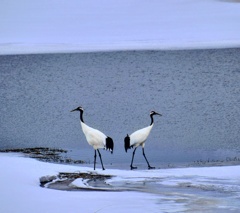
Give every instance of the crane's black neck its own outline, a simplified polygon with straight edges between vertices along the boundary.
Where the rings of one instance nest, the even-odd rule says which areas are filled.
[[[152,125],[154,121],[153,116],[153,114],[150,114],[151,120],[150,127]]]
[[[83,122],[84,124],[83,117],[83,110],[80,110],[80,118],[81,122]]]

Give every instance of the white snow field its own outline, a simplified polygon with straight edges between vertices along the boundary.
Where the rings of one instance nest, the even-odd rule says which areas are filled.
[[[69,52],[119,50],[172,49],[240,47],[240,2],[228,0],[153,0],[149,1],[145,0],[118,0],[114,1],[108,0],[98,1],[94,0],[84,1],[72,0],[68,1],[60,0],[54,0],[50,1],[46,0],[39,1],[25,0],[17,1],[11,0],[5,1],[0,2],[0,54],[38,53],[55,52]]]
[[[87,191],[83,190],[75,191],[64,191],[51,189],[40,187],[39,177],[50,175],[56,175],[60,172],[93,172],[93,168],[55,164],[41,162],[34,159],[26,158],[19,154],[10,154],[0,153],[0,160],[1,179],[0,184],[0,195],[1,199],[0,212],[9,213],[17,213],[22,212],[27,213],[34,212],[38,213],[47,212],[82,212],[86,213],[101,212],[157,212],[240,212],[239,198],[240,192],[240,166],[216,167],[194,168],[163,169],[159,170],[137,170],[133,171],[127,170],[109,169],[104,171],[97,169],[97,174],[114,175],[111,179],[107,180],[107,183],[114,187],[119,188],[124,186],[126,190],[116,191]],[[73,183],[77,186],[89,188],[81,179],[76,179]]]

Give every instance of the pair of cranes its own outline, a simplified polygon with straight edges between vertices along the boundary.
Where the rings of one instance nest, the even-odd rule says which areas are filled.
[[[80,106],[75,109],[74,109],[70,112],[79,111],[80,113],[80,125],[81,123],[82,130],[85,135],[87,141],[94,149],[95,150],[94,155],[94,171],[96,167],[96,161],[97,151],[99,156],[103,170],[105,170],[104,166],[103,165],[101,154],[99,150],[100,148],[104,148],[107,150],[111,151],[111,153],[113,153],[114,143],[111,137],[106,136],[105,134],[98,130],[91,127],[84,123],[83,116],[84,109]],[[135,152],[138,146],[142,146],[142,153],[148,165],[148,169],[154,169],[155,167],[150,166],[150,165],[147,159],[144,151],[145,143],[146,140],[153,126],[154,122],[153,116],[156,115],[163,116],[155,111],[151,111],[150,114],[151,121],[150,125],[134,132],[130,135],[127,134],[127,135],[124,140],[125,149],[126,153],[128,149],[133,148],[134,148],[132,155],[131,165],[130,166],[131,170],[137,168],[132,165],[133,163]]]

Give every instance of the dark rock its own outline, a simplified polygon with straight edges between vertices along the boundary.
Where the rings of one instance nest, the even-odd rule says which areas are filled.
[[[39,179],[40,181],[41,186],[43,184],[45,184],[52,181],[57,179],[57,176],[44,176]]]

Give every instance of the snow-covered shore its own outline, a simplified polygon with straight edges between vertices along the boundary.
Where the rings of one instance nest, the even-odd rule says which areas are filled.
[[[103,191],[64,191],[56,190],[40,187],[39,178],[45,175],[55,175],[61,172],[92,172],[93,168],[46,163],[24,157],[18,154],[6,154],[0,153],[0,159],[1,179],[0,186],[1,190],[0,192],[1,200],[0,211],[5,213],[32,212],[84,212],[88,213],[97,212],[124,212],[128,211],[135,212],[181,212],[185,211],[196,212],[221,212],[238,212],[240,208],[238,201],[240,193],[240,166],[216,167],[174,169],[152,170],[138,170],[134,171],[113,169],[103,171],[98,169],[95,171],[99,174],[112,175],[115,176],[107,182],[113,186],[117,186],[124,184],[130,188],[136,186],[142,188],[142,192],[132,190],[132,191],[111,192]],[[77,181],[74,184],[82,184]],[[155,186],[159,185],[159,191]],[[152,183],[154,187],[151,190]]]
[[[240,36],[239,32],[240,26],[240,3],[237,1],[232,1],[206,0],[202,1],[194,0],[169,0],[159,1],[155,0],[151,1],[122,0],[114,1],[106,0],[102,2],[94,0],[88,1],[79,1],[75,0],[67,1],[60,1],[54,0],[50,2],[46,0],[40,2],[27,0],[19,1],[10,0],[1,2],[0,25],[1,32],[0,41],[0,54],[41,53],[102,51],[119,50],[140,50],[206,48],[215,48],[240,47]]]

